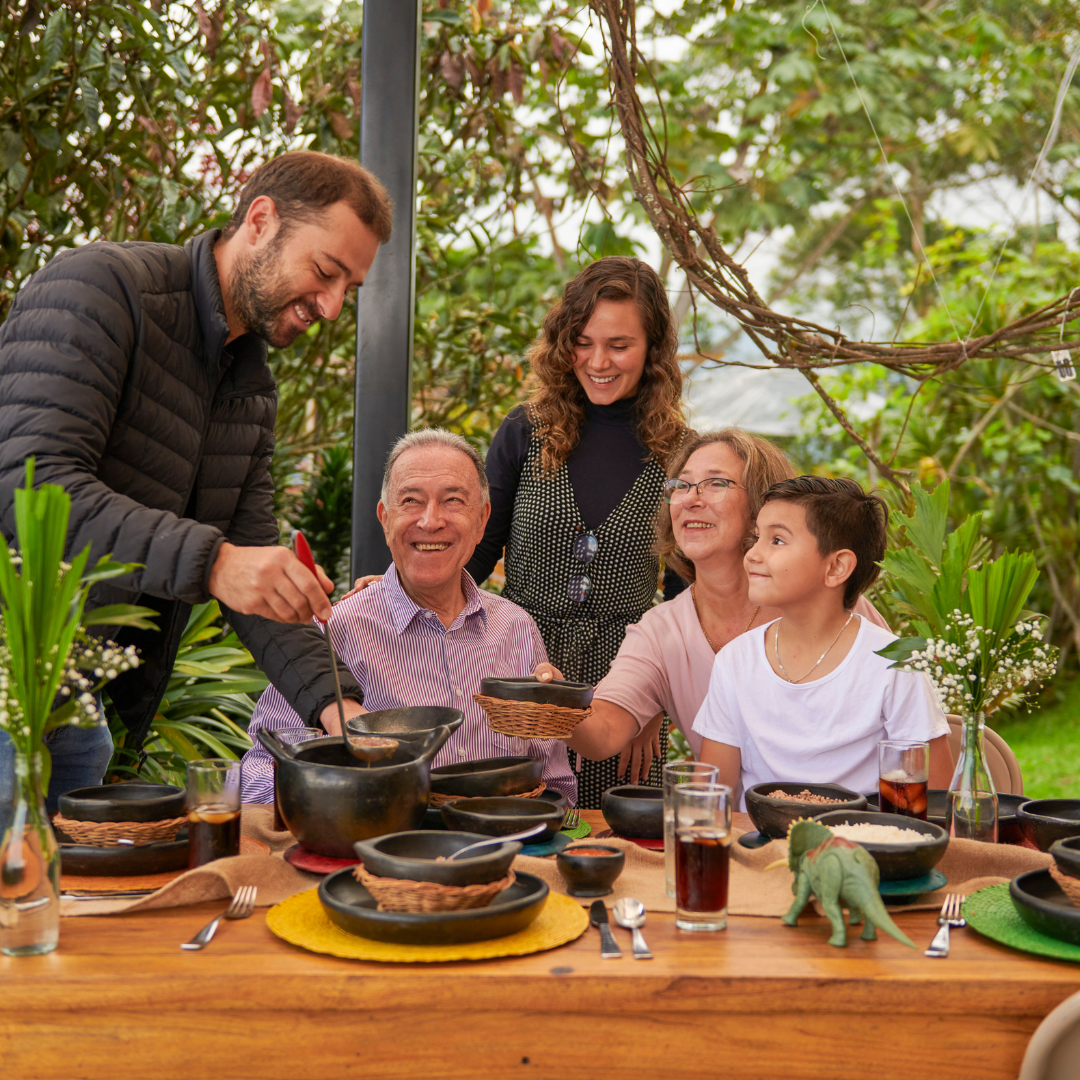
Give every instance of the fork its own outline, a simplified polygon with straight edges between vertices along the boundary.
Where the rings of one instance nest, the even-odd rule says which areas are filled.
[[[580,821],[580,810],[576,808],[572,808],[567,810],[561,829],[576,829]]]
[[[204,927],[189,941],[179,946],[185,950],[201,950],[212,940],[222,918],[231,919],[241,919],[249,917],[252,913],[255,905],[257,890],[255,885],[240,887],[227,908]]]
[[[962,907],[963,897],[959,894],[947,894],[938,919],[939,930],[924,955],[933,958],[944,958],[949,955],[950,945],[950,927],[962,928],[966,926],[966,920],[962,915]]]

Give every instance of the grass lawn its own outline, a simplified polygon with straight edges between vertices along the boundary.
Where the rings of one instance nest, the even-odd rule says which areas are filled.
[[[1043,708],[1034,708],[1031,713],[1006,714],[990,725],[1004,738],[1017,756],[1024,778],[1024,795],[1035,798],[1064,797],[1080,797],[1080,677],[1059,680],[1057,687],[1062,699]]]

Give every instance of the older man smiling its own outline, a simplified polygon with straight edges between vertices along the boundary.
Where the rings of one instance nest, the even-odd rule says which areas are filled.
[[[403,436],[388,457],[377,513],[394,561],[380,581],[336,604],[330,626],[336,651],[362,688],[365,702],[346,701],[348,716],[368,710],[421,705],[454,707],[465,713],[465,721],[435,757],[435,766],[485,757],[524,754],[543,761],[543,781],[575,801],[576,786],[563,742],[524,740],[493,733],[472,697],[484,677],[527,676],[548,657],[533,619],[517,605],[478,588],[464,568],[482,536],[491,510],[483,460],[462,438],[440,429],[430,429]],[[249,802],[272,802],[272,765],[268,754],[258,745],[243,758],[243,799]],[[270,688],[260,697],[250,728],[252,735],[260,728],[278,730],[303,727],[303,722],[276,689]],[[339,734],[338,722],[327,718],[327,731]]]

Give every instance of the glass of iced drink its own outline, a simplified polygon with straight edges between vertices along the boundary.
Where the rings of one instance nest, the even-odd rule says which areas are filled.
[[[202,759],[189,762],[187,768],[187,788],[186,799],[189,847],[189,868],[196,868],[216,859],[239,855],[240,847],[240,787],[241,771],[240,762],[226,759]]]
[[[676,926],[686,931],[718,931],[726,928],[728,899],[729,865],[733,790],[724,784],[678,784],[675,790],[676,880]]]
[[[664,827],[665,881],[667,894],[671,897],[675,897],[675,829],[674,792],[677,785],[685,783],[709,783],[717,781],[718,767],[699,762],[683,761],[664,765],[662,772]]]
[[[929,760],[929,744],[925,742],[883,740],[878,743],[879,769],[879,811],[927,820]]]

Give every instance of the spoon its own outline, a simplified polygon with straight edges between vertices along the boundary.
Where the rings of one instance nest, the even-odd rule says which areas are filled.
[[[489,845],[496,845],[522,839],[533,836],[543,831],[547,826],[542,823],[533,826],[526,830],[508,835],[489,838],[466,846],[449,855],[448,860],[453,860],[464,854]]]
[[[654,956],[649,949],[639,928],[646,922],[645,906],[638,900],[627,896],[617,900],[613,906],[613,913],[616,923],[624,928],[632,930],[633,938],[633,953],[634,959],[650,959]]]

